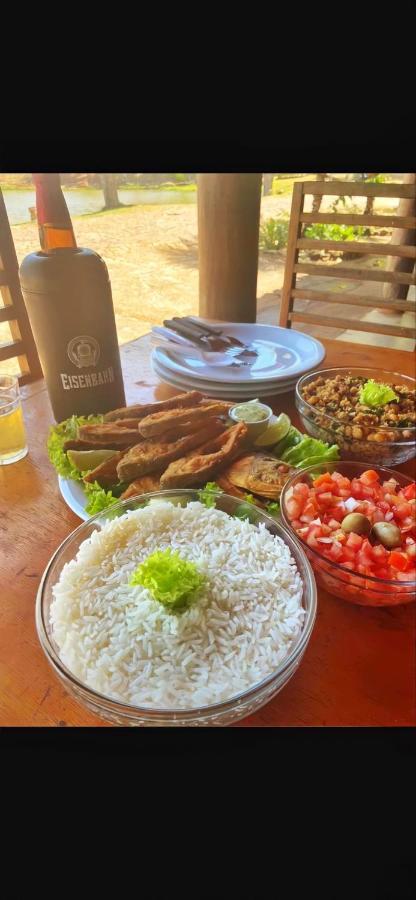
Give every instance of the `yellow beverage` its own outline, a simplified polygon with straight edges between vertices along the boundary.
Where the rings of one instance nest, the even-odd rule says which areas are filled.
[[[27,453],[27,446],[25,429],[20,399],[16,391],[4,389],[0,391],[0,465],[3,465],[14,462],[24,457]]]

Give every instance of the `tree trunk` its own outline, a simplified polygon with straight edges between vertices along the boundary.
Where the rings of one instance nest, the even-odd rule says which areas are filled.
[[[322,201],[322,195],[313,195],[312,210],[313,213],[318,213],[320,209]],[[316,173],[316,181],[325,181],[327,173]]]
[[[198,174],[198,189],[197,193],[198,211],[199,265],[199,312],[202,317],[239,322],[256,322],[256,306],[259,232],[262,174]]]
[[[390,272],[395,271],[399,272],[412,273],[414,266],[414,260],[409,258],[387,257],[386,271]],[[415,241],[415,229],[393,228],[391,239],[391,244],[414,245]],[[384,284],[383,295],[384,299],[406,299],[408,295],[409,285],[408,284]],[[415,198],[409,199],[401,198],[398,205],[397,214],[403,216],[416,216],[416,202]],[[416,178],[415,173],[406,173],[403,178],[403,184],[415,184]]]
[[[115,174],[102,174],[101,176],[103,191],[104,193],[105,209],[111,209],[119,207],[121,205],[119,199]]]
[[[268,173],[264,174],[263,175],[263,196],[270,195],[271,192],[274,176],[274,174]]]

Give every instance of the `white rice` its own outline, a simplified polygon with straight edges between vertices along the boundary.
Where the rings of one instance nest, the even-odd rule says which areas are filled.
[[[195,501],[183,509],[166,501],[154,501],[147,506],[110,521],[81,544],[76,558],[65,566],[53,591],[54,597],[50,611],[53,633],[62,661],[72,673],[88,686],[112,698],[135,705],[156,708],[193,708],[226,700],[264,679],[284,660],[301,631],[305,613],[302,604],[302,581],[286,544],[262,525],[257,526]],[[133,570],[153,552],[168,547],[178,551],[182,557],[194,562],[207,578],[195,604],[182,613],[172,614],[143,587],[128,585]]]

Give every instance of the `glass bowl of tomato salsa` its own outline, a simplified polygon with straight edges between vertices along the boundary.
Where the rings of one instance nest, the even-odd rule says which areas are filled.
[[[298,472],[286,482],[281,498],[281,512],[284,523],[302,545],[313,567],[317,582],[331,594],[341,599],[364,606],[391,606],[416,601],[416,483],[403,474],[384,467],[369,468],[357,462],[339,461],[309,467]],[[380,522],[391,524],[389,528],[383,525],[383,542],[377,538],[378,529],[372,530]],[[385,533],[396,534],[394,546],[385,546]],[[354,513],[353,521],[358,523],[356,531],[349,529],[345,519]],[[363,532],[359,526],[364,517],[369,523]]]

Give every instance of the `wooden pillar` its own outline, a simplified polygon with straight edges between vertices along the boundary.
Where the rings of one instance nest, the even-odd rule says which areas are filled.
[[[199,298],[199,313],[202,317],[237,322],[255,322],[257,307],[257,276],[260,210],[262,183],[262,174],[202,174],[198,175]]]
[[[414,260],[410,258],[387,257],[386,271],[394,271],[412,273],[414,265]],[[414,245],[416,232],[415,229],[393,228],[391,238],[391,244]],[[401,284],[385,283],[383,291],[383,295],[385,299],[406,299],[409,291],[409,285]],[[416,216],[416,198],[408,199],[402,198],[399,202],[397,211],[397,215],[404,216]],[[403,178],[403,184],[415,184],[416,177],[415,173],[406,173]]]

